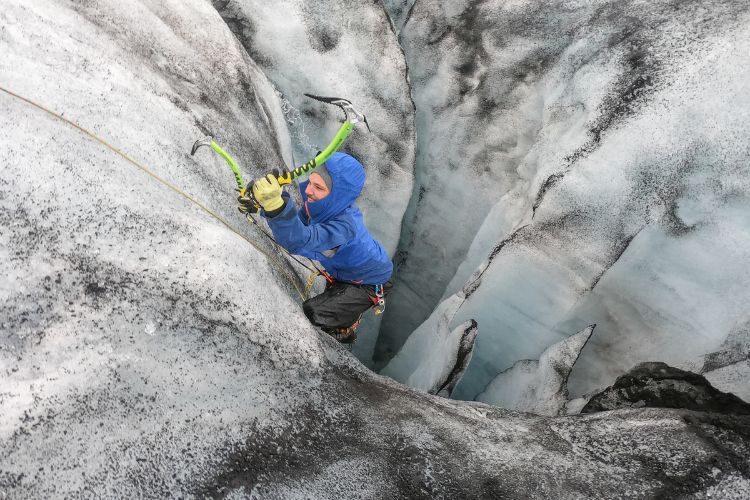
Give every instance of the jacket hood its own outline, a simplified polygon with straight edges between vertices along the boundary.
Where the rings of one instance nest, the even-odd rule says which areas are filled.
[[[324,163],[330,175],[333,185],[328,196],[315,202],[308,202],[305,190],[309,182],[307,179],[299,185],[305,205],[304,209],[314,223],[322,223],[331,219],[351,206],[362,191],[366,177],[364,168],[360,162],[348,154],[336,152]]]

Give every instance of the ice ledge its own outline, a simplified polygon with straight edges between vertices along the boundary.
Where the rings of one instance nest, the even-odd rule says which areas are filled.
[[[449,398],[459,381],[470,361],[477,333],[477,323],[472,318],[453,329],[449,327],[456,313],[464,301],[463,297],[453,296],[442,303],[436,311],[412,335],[400,351],[380,373],[388,376],[413,388]]]

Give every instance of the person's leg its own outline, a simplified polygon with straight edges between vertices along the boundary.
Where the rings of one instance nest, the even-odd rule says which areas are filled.
[[[343,328],[347,328],[358,322],[363,312],[372,307],[373,303],[367,289],[360,286],[339,282],[335,282],[319,295],[307,300],[303,304],[303,310],[312,324],[327,331]]]

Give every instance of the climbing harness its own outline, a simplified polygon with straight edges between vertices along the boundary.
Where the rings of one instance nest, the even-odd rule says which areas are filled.
[[[152,171],[94,133],[63,116],[34,101],[0,86],[1,91],[46,113],[71,126],[116,154],[157,181],[175,192],[200,208],[231,231],[250,244],[267,257],[274,264],[281,273],[287,277],[298,293],[303,301],[307,298],[297,283],[298,279],[290,275],[286,268],[277,258],[241,233],[215,212],[173,184],[157,175]],[[229,164],[234,163],[228,155],[225,156]],[[235,172],[236,177],[241,182],[238,168]]]

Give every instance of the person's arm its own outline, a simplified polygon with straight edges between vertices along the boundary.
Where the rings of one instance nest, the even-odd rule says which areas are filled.
[[[284,205],[280,212],[272,216],[268,213],[264,214],[276,240],[290,252],[297,253],[303,250],[307,252],[322,252],[343,245],[356,235],[356,227],[353,218],[347,214],[342,214],[324,223],[318,224],[305,225],[298,216],[296,206],[287,193],[284,193]]]

